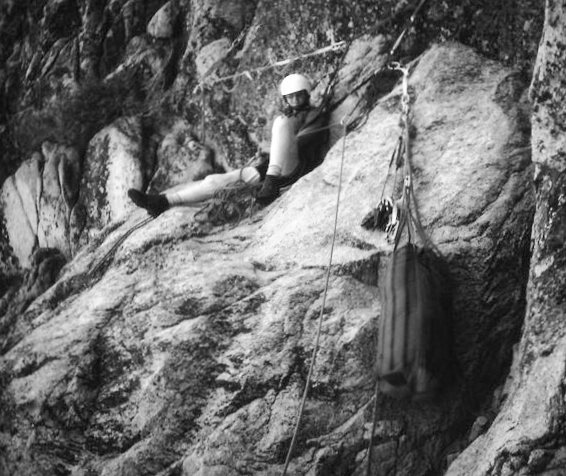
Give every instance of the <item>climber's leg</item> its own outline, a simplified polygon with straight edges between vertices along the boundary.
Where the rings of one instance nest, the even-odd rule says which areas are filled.
[[[164,194],[171,206],[186,205],[196,204],[205,200],[213,197],[215,193],[224,188],[235,184],[241,180],[248,184],[255,184],[259,182],[260,176],[255,167],[245,167],[245,168],[220,174],[212,174],[199,181],[191,182],[174,187],[165,191]]]
[[[213,197],[216,192],[241,180],[250,185],[257,184],[260,180],[260,174],[255,167],[245,167],[245,168],[221,174],[212,174],[199,181],[189,182],[173,187],[158,195],[152,194],[146,194],[140,191],[133,189],[128,190],[128,194],[132,201],[138,206],[147,210],[153,216],[157,216],[172,206],[193,205]]]

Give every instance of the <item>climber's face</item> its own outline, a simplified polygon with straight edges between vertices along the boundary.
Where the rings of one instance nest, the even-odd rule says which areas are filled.
[[[308,92],[305,89],[300,91],[285,95],[284,98],[288,105],[293,109],[299,109],[308,104],[309,98]]]

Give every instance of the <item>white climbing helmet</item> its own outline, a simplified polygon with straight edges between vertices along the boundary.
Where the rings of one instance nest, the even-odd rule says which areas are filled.
[[[305,90],[310,94],[311,90],[311,85],[309,79],[303,75],[295,73],[287,76],[283,79],[280,85],[280,92],[282,96],[284,96],[295,93],[300,91]]]

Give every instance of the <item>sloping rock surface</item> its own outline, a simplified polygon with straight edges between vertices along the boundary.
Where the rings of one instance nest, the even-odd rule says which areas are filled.
[[[297,183],[273,205],[238,224],[215,228],[194,221],[194,208],[174,208],[136,230],[114,251],[112,247],[122,235],[146,217],[141,210],[121,215],[68,264],[58,282],[28,307],[7,335],[0,364],[1,397],[0,469],[7,474],[198,475],[280,474],[290,442],[310,360],[322,301],[339,183],[342,179],[335,252],[323,317],[321,341],[310,392],[290,469],[291,474],[330,475],[363,474],[371,420],[376,332],[380,308],[379,285],[391,246],[382,233],[363,230],[359,222],[378,200],[399,130],[401,92],[399,87],[378,103],[361,126],[332,148],[323,165]],[[450,265],[456,285],[454,300],[455,347],[462,379],[432,402],[398,402],[378,395],[374,466],[385,472],[395,468],[398,475],[423,475],[441,471],[452,441],[465,435],[474,418],[476,403],[468,395],[485,398],[506,372],[522,322],[533,202],[528,137],[521,100],[524,87],[512,72],[455,43],[432,48],[414,66],[410,81],[414,127],[413,150],[415,188],[424,225]]]

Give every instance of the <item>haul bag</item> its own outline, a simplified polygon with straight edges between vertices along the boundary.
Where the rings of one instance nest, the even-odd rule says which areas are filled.
[[[446,273],[442,262],[432,251],[409,244],[394,251],[387,270],[383,288],[383,310],[380,322],[378,341],[378,375],[382,392],[394,396],[421,396],[433,394],[449,373],[451,353],[450,295]]]

